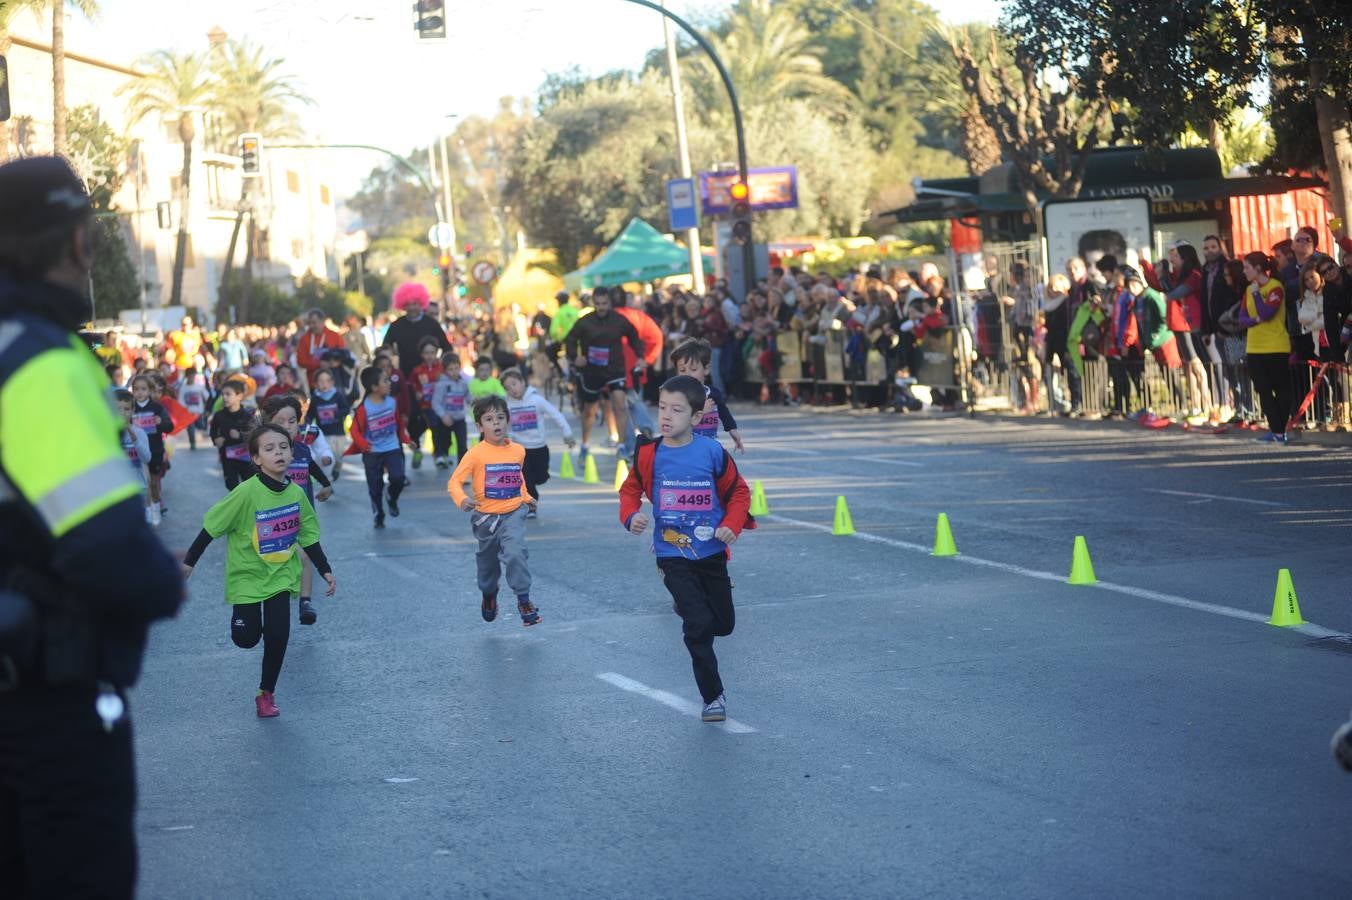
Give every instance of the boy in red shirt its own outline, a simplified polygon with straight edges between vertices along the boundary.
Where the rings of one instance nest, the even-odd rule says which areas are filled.
[[[422,462],[422,435],[430,429],[435,416],[432,408],[436,385],[443,372],[443,367],[440,358],[440,345],[435,339],[427,337],[420,344],[421,363],[410,372],[410,388],[412,400],[408,430],[414,444],[412,468],[419,469]]]
[[[703,702],[702,720],[717,723],[726,720],[726,700],[713,645],[715,637],[731,635],[735,624],[731,582],[727,571],[728,549],[744,529],[755,525],[749,514],[749,491],[729,453],[715,440],[692,432],[701,419],[706,398],[704,386],[691,376],[675,376],[661,386],[658,420],[662,437],[653,443],[639,443],[634,466],[620,490],[620,521],[632,534],[641,534],[653,524],[653,549],[676,612],[682,619],[684,640]],[[653,505],[652,517],[640,511],[645,494]]]

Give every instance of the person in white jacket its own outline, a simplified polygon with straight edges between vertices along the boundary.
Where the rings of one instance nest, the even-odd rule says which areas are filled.
[[[431,424],[433,436],[435,465],[439,468],[453,468],[468,450],[466,414],[470,400],[468,382],[457,354],[449,352],[442,356],[443,373],[435,384],[431,408],[435,418]],[[453,440],[455,452],[451,452]]]
[[[528,386],[522,371],[510,367],[499,376],[507,393],[510,437],[525,449],[523,475],[527,491],[535,501],[539,499],[538,486],[549,479],[550,456],[543,429],[543,416],[547,415],[556,422],[568,447],[572,448],[575,443],[572,430],[563,414],[532,386]],[[528,509],[526,518],[536,518],[536,509]]]

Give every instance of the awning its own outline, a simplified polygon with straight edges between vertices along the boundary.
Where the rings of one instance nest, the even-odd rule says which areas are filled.
[[[608,247],[589,264],[564,276],[564,285],[572,291],[637,282],[644,282],[688,274],[690,270],[688,253],[684,246],[668,238],[641,219],[634,218]]]
[[[1094,199],[1139,196],[1148,196],[1155,202],[1181,202],[1214,200],[1238,196],[1273,195],[1309,187],[1325,187],[1327,183],[1317,178],[1274,175],[1233,178],[1216,178],[1146,181],[1137,184],[1087,185],[1081,190],[1078,199]],[[901,223],[965,218],[975,216],[1023,212],[1026,208],[1022,195],[1013,193],[977,194],[966,196],[925,196],[922,185],[917,200],[908,206],[886,212],[881,215]],[[1039,199],[1046,201],[1050,196],[1040,194]]]

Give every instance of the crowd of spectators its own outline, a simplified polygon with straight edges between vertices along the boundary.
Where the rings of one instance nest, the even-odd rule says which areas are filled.
[[[1135,268],[1109,254],[1095,258],[1090,265],[1076,256],[1042,285],[1031,284],[1028,265],[1014,261],[1006,275],[988,270],[989,289],[975,304],[976,349],[1008,376],[1016,407],[1025,412],[1136,418],[1156,428],[1180,419],[1190,426],[1235,427],[1267,431],[1266,441],[1309,423],[1329,429],[1352,429],[1344,365],[1352,342],[1352,241],[1340,232],[1341,262],[1320,249],[1318,229],[1304,227],[1269,249],[1231,259],[1220,236],[1207,235],[1199,250],[1186,240],[1170,243],[1166,259],[1152,263],[1148,249],[1139,250]]]

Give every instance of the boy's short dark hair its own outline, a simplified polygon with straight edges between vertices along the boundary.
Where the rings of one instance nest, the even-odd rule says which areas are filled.
[[[290,408],[295,412],[298,422],[302,415],[300,401],[288,393],[283,395],[274,395],[263,402],[263,415],[266,420],[270,420],[284,408]]]
[[[697,362],[705,368],[710,366],[712,358],[712,349],[708,341],[699,338],[695,338],[682,342],[671,351],[670,358],[673,366],[683,362]]]
[[[287,440],[289,445],[291,441],[290,435],[281,427],[270,423],[266,423],[257,427],[249,434],[248,441],[249,452],[251,456],[256,456],[259,451],[259,445],[262,438],[265,434],[270,432],[279,435]]]
[[[493,365],[492,359],[486,356],[477,357],[474,363],[474,367],[476,370],[481,366],[487,366],[491,369]]]
[[[497,411],[505,417],[510,415],[506,400],[497,393],[478,398],[472,405],[472,413],[473,419],[477,425],[487,413]]]
[[[245,382],[237,379],[230,379],[225,382],[220,389],[222,393],[229,391],[237,393],[242,396],[247,394],[247,386]]]
[[[134,398],[131,392],[125,389],[120,388],[114,390],[114,397],[117,402],[123,402],[130,403],[134,402]]]
[[[705,386],[696,379],[690,376],[678,375],[667,380],[661,386],[660,391],[666,393],[675,393],[683,395],[690,405],[692,411],[703,409],[706,398]]]
[[[374,364],[363,369],[359,377],[363,391],[368,392],[372,391],[379,382],[380,378],[383,373],[381,369]]]
[[[520,369],[516,367],[511,367],[499,373],[499,380],[505,381],[509,378],[514,378],[520,380],[525,384],[526,378]]]
[[[443,368],[453,364],[459,367],[460,361],[458,354],[452,351],[448,351],[442,355],[441,360]]]
[[[420,353],[429,346],[436,348],[440,346],[439,342],[434,338],[427,336],[422,339],[418,345]]]

